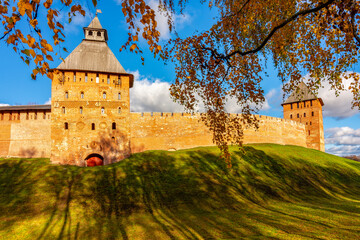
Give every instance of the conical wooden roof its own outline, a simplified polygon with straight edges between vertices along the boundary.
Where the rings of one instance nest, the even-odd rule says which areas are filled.
[[[132,75],[127,73],[124,69],[111,50],[108,46],[106,41],[107,39],[107,34],[106,29],[103,29],[97,16],[91,21],[91,22],[87,28],[84,28],[85,38],[65,59],[56,69],[60,70],[77,71],[85,71],[106,73],[119,74],[126,74],[131,76],[130,88],[132,86],[133,80]],[[88,33],[89,31],[93,31],[94,33],[101,32],[101,37],[97,39],[93,38],[91,39]]]
[[[59,70],[77,70],[86,71],[99,72],[121,74],[127,74],[124,69],[108,46],[106,42],[102,41],[96,41],[88,40],[84,39],[57,68]]]
[[[303,81],[297,86],[297,89],[293,91],[289,97],[287,99],[282,105],[296,102],[319,99],[322,105],[324,105],[321,98],[319,98],[312,92],[310,90]]]
[[[96,15],[89,25],[88,28],[102,29],[102,27],[99,20],[97,16]]]

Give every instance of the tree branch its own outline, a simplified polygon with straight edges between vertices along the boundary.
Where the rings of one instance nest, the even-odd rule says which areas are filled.
[[[360,38],[357,34],[355,24],[355,10],[352,10],[351,15],[351,24],[352,32],[354,37],[358,43],[359,45],[360,43]]]
[[[247,0],[240,9],[239,11],[228,16],[227,16],[223,18],[227,18],[235,16],[242,12],[242,11],[245,7],[250,1],[251,0]]]
[[[242,56],[255,53],[261,50],[267,43],[271,38],[277,31],[285,26],[289,23],[295,20],[299,17],[305,15],[316,12],[330,5],[336,1],[337,0],[329,0],[326,2],[321,4],[314,8],[300,11],[290,17],[279,25],[273,28],[266,38],[265,38],[259,46],[254,49],[247,51],[243,52],[238,50],[226,55],[222,55],[221,58],[229,58],[236,54],[238,54]]]
[[[13,28],[11,29],[4,34],[4,35],[0,37],[0,40],[4,39],[11,31],[12,33]]]

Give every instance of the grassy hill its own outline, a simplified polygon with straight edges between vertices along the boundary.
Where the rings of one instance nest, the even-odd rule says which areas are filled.
[[[241,238],[262,239],[360,239],[360,163],[302,147],[261,144],[245,146],[245,154],[236,147],[231,147],[233,168],[228,169],[223,161],[218,159],[219,153],[216,147],[198,148],[173,152],[159,151],[150,151],[133,155],[128,159],[113,165],[91,168],[51,165],[48,159],[0,159],[0,239],[237,239]]]

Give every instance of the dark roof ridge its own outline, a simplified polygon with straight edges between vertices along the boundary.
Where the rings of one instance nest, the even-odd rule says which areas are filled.
[[[302,101],[313,100],[319,99],[322,105],[324,105],[322,99],[317,97],[302,80],[296,88],[284,102],[282,105],[292,103],[298,102]]]
[[[45,104],[41,105],[22,105],[4,106],[0,106],[0,111],[18,110],[51,110],[51,104]]]

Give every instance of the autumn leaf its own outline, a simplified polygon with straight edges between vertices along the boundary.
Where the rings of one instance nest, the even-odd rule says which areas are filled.
[[[131,45],[133,46],[130,47],[130,51],[134,51],[132,50],[136,49],[137,45],[135,43]]]
[[[34,19],[30,20],[30,25],[34,28],[37,26],[38,22],[38,20],[37,19]]]
[[[53,59],[51,55],[46,55],[46,57],[49,61],[53,61]]]
[[[37,64],[42,61],[43,61],[43,56],[41,55],[36,55],[36,58],[34,60],[35,64]]]

